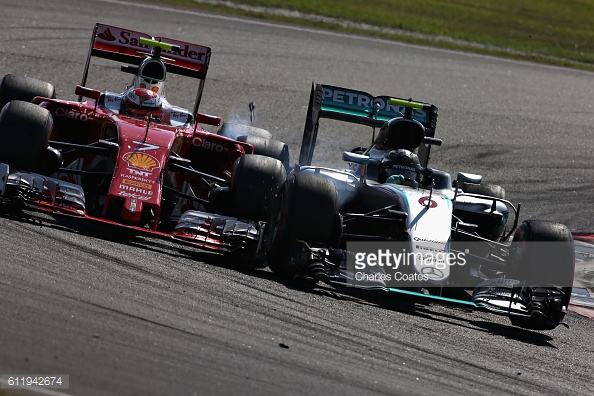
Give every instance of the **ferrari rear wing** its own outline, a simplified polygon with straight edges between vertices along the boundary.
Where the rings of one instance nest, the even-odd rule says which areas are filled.
[[[319,119],[325,118],[359,124],[377,128],[381,127],[385,122],[396,117],[402,117],[405,113],[405,106],[391,104],[396,98],[398,102],[411,100],[398,98],[391,96],[374,96],[365,92],[333,86],[317,84],[313,83],[311,91],[299,160],[299,165],[305,166],[311,165],[319,126]],[[415,102],[416,106],[412,110],[412,118],[420,122],[426,128],[426,137],[434,138],[435,134],[438,108],[432,104]],[[422,165],[426,166],[429,157],[430,145],[421,145],[418,154]]]
[[[194,114],[197,112],[211,56],[211,48],[199,45],[163,37],[153,37],[148,34],[118,27],[96,23],[92,36],[81,85],[85,88],[92,56],[134,65],[138,65],[152,52],[150,47],[139,42],[141,37],[176,45],[180,47],[180,51],[176,52],[164,50],[161,53],[161,59],[166,66],[167,72],[198,79],[200,80]]]

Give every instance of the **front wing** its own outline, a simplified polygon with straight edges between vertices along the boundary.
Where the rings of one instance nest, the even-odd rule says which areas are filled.
[[[425,293],[422,288],[407,289],[388,287],[382,281],[372,282],[365,284],[353,282],[353,274],[348,271],[345,263],[346,251],[310,247],[305,242],[299,241],[299,255],[291,262],[294,267],[304,269],[298,277],[310,282],[322,281],[335,286],[350,287],[366,290],[376,290],[411,298],[418,302],[435,302],[475,310],[487,311],[492,313],[522,320],[522,318],[535,320],[537,325],[542,325],[542,329],[554,328],[558,324],[566,324],[562,321],[567,311],[567,307],[562,305],[566,299],[563,291],[542,287],[527,287],[521,282],[509,279],[499,278],[485,280],[476,285],[468,299],[446,297],[438,294]]]
[[[94,221],[108,225],[121,227],[139,234],[145,234],[165,239],[171,239],[202,248],[219,252],[237,254],[247,258],[256,259],[261,256],[262,236],[263,224],[231,217],[191,210],[183,213],[172,233],[163,232],[139,226],[120,223],[104,218],[89,216],[86,212],[84,191],[81,186],[61,180],[34,173],[19,171],[11,172],[7,164],[0,163],[0,204],[15,204],[28,209],[55,215],[59,215]]]

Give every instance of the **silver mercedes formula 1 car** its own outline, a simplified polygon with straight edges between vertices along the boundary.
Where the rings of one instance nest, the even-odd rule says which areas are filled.
[[[520,207],[505,199],[505,191],[500,186],[482,183],[481,175],[460,172],[454,181],[448,172],[428,167],[431,148],[442,143],[435,136],[438,108],[432,104],[385,96],[376,97],[364,92],[332,86],[314,84],[311,91],[299,162],[291,171],[277,195],[272,217],[266,229],[265,247],[268,264],[273,271],[294,281],[310,283],[325,282],[334,285],[383,291],[507,315],[515,326],[538,330],[550,330],[562,323],[570,300],[574,273],[574,248],[571,233],[564,225],[542,220],[528,220],[519,224]],[[368,126],[372,135],[370,147],[359,147],[343,153],[345,170],[311,165],[321,118],[345,121],[345,129],[352,129],[353,124]]]

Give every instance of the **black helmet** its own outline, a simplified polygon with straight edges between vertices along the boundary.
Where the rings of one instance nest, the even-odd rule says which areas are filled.
[[[393,118],[382,125],[379,132],[377,142],[383,146],[391,150],[400,149],[414,150],[422,144],[425,137],[425,128],[421,123],[415,120],[400,117],[398,118]]]
[[[399,149],[391,151],[385,155],[380,164],[380,170],[379,181],[383,183],[391,176],[396,175],[401,175],[404,177],[404,181],[410,181],[416,183],[420,174],[421,174],[422,168],[417,155],[410,151],[405,149]]]

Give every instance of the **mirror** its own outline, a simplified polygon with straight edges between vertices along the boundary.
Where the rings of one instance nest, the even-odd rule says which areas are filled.
[[[474,184],[480,184],[482,180],[482,176],[480,175],[462,172],[459,172],[456,179],[458,182],[462,182]]]
[[[343,160],[348,162],[355,163],[361,165],[367,165],[369,162],[369,156],[355,153],[346,151],[344,152],[343,153]]]
[[[221,118],[216,116],[209,115],[201,113],[197,113],[195,117],[195,122],[214,126],[219,126],[221,122]]]
[[[101,92],[98,90],[93,89],[81,86],[82,85],[77,85],[75,89],[75,94],[80,96],[89,98],[95,100],[99,100],[100,96],[101,96]]]

